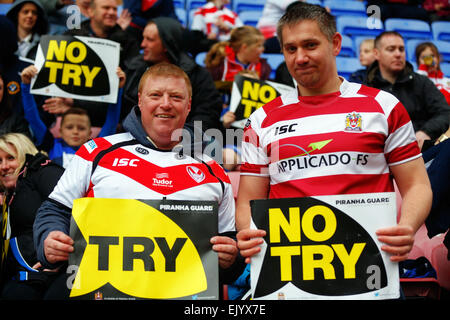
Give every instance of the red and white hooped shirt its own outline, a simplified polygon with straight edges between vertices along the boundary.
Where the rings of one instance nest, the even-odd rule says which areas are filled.
[[[255,111],[250,117],[246,127],[242,144],[242,156],[241,175],[270,176],[270,198],[301,197],[305,196],[385,192],[394,192],[394,187],[388,166],[399,164],[418,158],[421,154],[408,113],[401,103],[392,95],[381,90],[343,80],[339,92],[311,97],[299,97],[296,90],[277,98]]]
[[[181,156],[176,152],[155,150],[144,146],[135,140],[130,133],[122,133],[92,140],[83,145],[77,152],[49,198],[71,208],[73,200],[84,197],[131,199],[141,199],[146,200],[166,198],[170,200],[204,200],[217,201],[219,206],[218,213],[220,233],[235,230],[235,204],[231,185],[228,176],[219,164],[205,155],[200,155],[203,162],[188,156]],[[120,146],[104,154],[95,166],[96,156],[114,145]],[[132,140],[134,143],[125,143]]]
[[[228,40],[230,35],[231,29],[238,27],[243,26],[243,24],[238,15],[238,14],[225,7],[221,9],[217,8],[212,2],[208,2],[203,6],[199,8],[195,11],[193,21],[190,29],[202,31],[204,34],[208,35],[213,32],[218,34],[218,41],[224,41]],[[222,19],[230,30],[230,31],[226,33],[218,30],[216,26],[216,22],[219,18]]]

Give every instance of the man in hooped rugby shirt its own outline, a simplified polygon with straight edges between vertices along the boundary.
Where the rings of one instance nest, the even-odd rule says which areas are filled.
[[[239,256],[235,239],[235,206],[230,180],[221,166],[206,154],[195,144],[199,143],[204,146],[203,141],[194,141],[198,136],[191,131],[195,129],[184,125],[190,109],[192,90],[189,78],[182,69],[172,64],[164,62],[151,67],[143,74],[139,87],[139,103],[132,110],[123,123],[126,132],[92,140],[83,145],[75,155],[56,187],[38,211],[34,226],[34,239],[39,260],[45,268],[54,268],[67,261],[70,253],[74,251],[73,240],[69,235],[69,230],[73,200],[84,197],[131,199],[161,199],[165,197],[170,200],[209,200],[218,202],[218,227],[219,235],[211,238],[212,249],[218,253],[221,282],[231,282],[241,273],[244,266],[243,259]],[[183,128],[193,133],[188,143],[174,132]],[[67,289],[60,285],[59,291],[60,298],[68,294]],[[194,171],[194,175],[188,171]]]
[[[246,127],[242,146],[243,152],[239,190],[236,211],[236,224],[238,231],[238,247],[248,263],[252,256],[260,251],[266,231],[250,229],[251,215],[249,201],[255,199],[386,192],[394,192],[394,178],[402,197],[401,218],[396,226],[377,230],[378,240],[384,244],[381,249],[390,254],[392,262],[406,259],[414,243],[414,235],[429,213],[432,195],[429,181],[408,113],[400,102],[393,95],[380,90],[349,82],[338,76],[336,59],[341,47],[342,36],[337,32],[334,18],[322,7],[299,2],[290,7],[278,23],[277,33],[289,72],[298,84],[297,90],[277,98],[255,111],[250,117]]]

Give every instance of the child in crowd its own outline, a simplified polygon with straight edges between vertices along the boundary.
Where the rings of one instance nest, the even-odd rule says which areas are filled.
[[[361,41],[359,48],[359,58],[360,64],[366,68],[357,70],[357,71],[350,75],[349,81],[353,82],[362,83],[366,73],[367,69],[367,67],[371,65],[375,60],[374,53],[374,39],[368,38]]]
[[[415,51],[416,61],[418,68],[417,73],[427,76],[437,87],[444,95],[448,104],[450,105],[450,79],[444,76],[443,72],[441,71],[440,66],[441,57],[437,47],[431,42],[423,42],[417,46]]]
[[[29,123],[34,135],[36,146],[41,149],[49,153],[50,159],[55,162],[66,168],[70,160],[81,145],[88,141],[91,137],[91,123],[88,114],[84,109],[76,108],[70,108],[62,115],[60,127],[60,132],[61,138],[55,138],[40,118],[34,98],[30,91],[30,86],[31,78],[37,74],[37,70],[35,66],[29,66],[23,70],[21,74],[22,82],[22,95],[25,117]],[[101,137],[113,134],[115,133],[119,120],[121,107],[122,93],[122,88],[125,82],[125,73],[118,66],[117,73],[119,80],[119,87],[117,103],[109,105],[105,122],[98,136]]]
[[[235,75],[242,70],[251,70],[256,71],[261,80],[267,80],[271,72],[271,68],[267,61],[260,56],[264,51],[264,38],[259,30],[251,26],[242,26],[232,30],[229,40],[220,42],[212,46],[207,55],[204,63],[215,81],[233,81]]]
[[[416,61],[418,68],[417,73],[427,76],[437,87],[444,96],[448,104],[450,105],[450,79],[444,76],[444,75],[440,68],[441,55],[440,54],[437,47],[431,42],[423,42],[417,46],[415,51]],[[450,135],[450,127],[449,130],[438,138],[437,143],[446,140]]]

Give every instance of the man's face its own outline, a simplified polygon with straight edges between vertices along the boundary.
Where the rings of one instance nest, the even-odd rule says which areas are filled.
[[[138,94],[139,100],[138,104],[141,112],[141,118],[144,129],[150,138],[156,145],[159,149],[172,149],[178,142],[178,140],[172,141],[172,133],[177,129],[182,129],[191,108],[191,101],[185,80],[183,78],[170,76],[166,77],[160,76],[150,76],[142,87],[142,91]]]
[[[117,4],[116,0],[91,0],[95,2],[93,7],[89,7],[89,15],[92,22],[99,27],[103,29],[110,29],[116,25],[117,19]]]
[[[283,28],[282,33],[283,42],[282,49],[289,72],[297,82],[300,87],[311,89],[317,89],[323,87],[331,79],[330,74],[336,71],[336,66],[335,58],[340,50],[342,37],[337,32],[333,37],[332,42],[322,33],[317,22],[310,20],[304,20],[292,26],[287,25]]]
[[[145,28],[143,32],[143,39],[141,45],[143,49],[143,60],[148,62],[157,63],[164,61],[168,61],[166,54],[166,51],[160,38],[156,24],[148,24]]]
[[[378,59],[379,66],[382,72],[387,72],[391,74],[397,74],[402,71],[405,67],[406,59],[404,42],[402,38],[396,35],[384,35],[380,40],[377,46],[374,51],[375,57],[377,61]]]

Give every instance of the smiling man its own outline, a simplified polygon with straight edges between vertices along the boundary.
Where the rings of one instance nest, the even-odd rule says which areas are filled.
[[[375,45],[374,54],[377,61],[369,67],[364,83],[370,86],[389,92],[399,99],[407,110],[412,122],[417,139],[421,148],[426,140],[433,142],[445,132],[448,130],[450,122],[450,109],[443,95],[426,76],[420,75],[413,71],[413,66],[406,59],[405,47],[404,40],[400,34],[394,31],[386,31],[375,38]]]
[[[131,199],[208,200],[218,202],[218,228],[219,234],[211,239],[212,249],[218,253],[222,281],[226,282],[233,281],[243,269],[242,259],[236,259],[238,252],[234,238],[235,229],[234,200],[230,181],[221,166],[204,154],[194,144],[203,142],[185,138],[176,132],[184,127],[194,137],[192,126],[185,126],[185,121],[190,110],[192,89],[188,76],[177,66],[167,63],[160,63],[149,68],[142,77],[139,87],[139,101],[124,121],[123,125],[126,132],[92,140],[81,147],[71,162],[49,198],[38,211],[34,226],[34,234],[39,259],[45,267],[54,267],[68,259],[69,254],[74,250],[73,241],[69,236],[70,217],[73,200],[84,197]],[[154,182],[161,176],[166,177],[173,188],[168,192],[167,185]],[[191,174],[192,169],[203,178],[196,180]],[[64,284],[60,289],[65,297],[69,294]]]
[[[421,226],[429,212],[431,201],[431,189],[425,168],[407,112],[400,102],[392,95],[383,91],[347,81],[338,75],[336,59],[341,47],[342,36],[337,32],[334,17],[322,7],[299,2],[289,7],[278,23],[277,33],[289,72],[298,84],[298,90],[279,97],[255,111],[250,117],[246,126],[242,148],[242,164],[236,214],[238,234],[238,245],[242,255],[250,260],[251,256],[259,251],[265,231],[250,229],[251,221],[250,200],[255,199],[386,192],[394,192],[393,175],[403,198],[401,218],[397,226],[377,230],[378,239],[384,243],[382,249],[391,254],[391,260],[398,261],[406,259],[413,245],[415,232]]]

